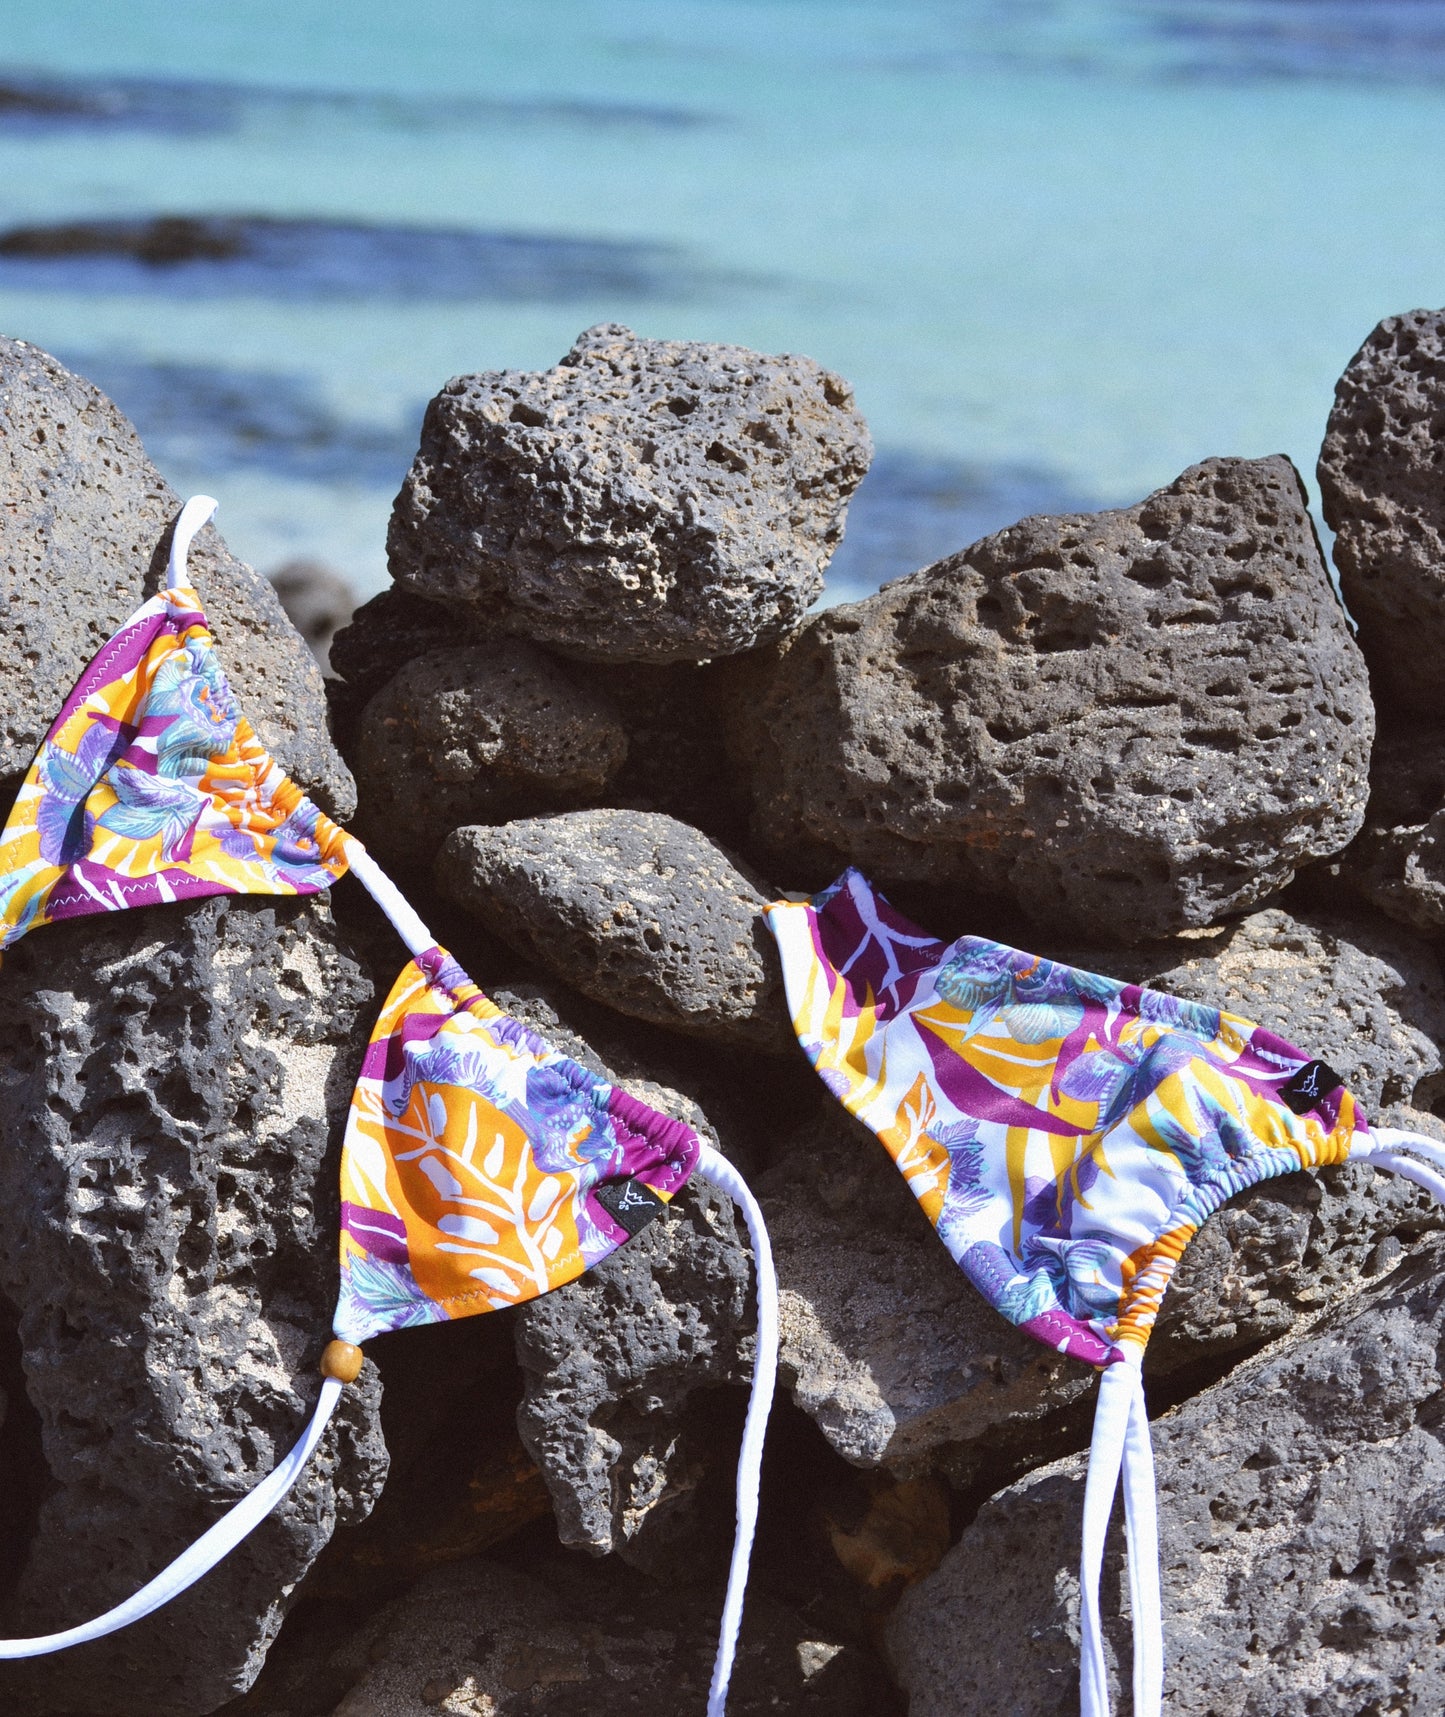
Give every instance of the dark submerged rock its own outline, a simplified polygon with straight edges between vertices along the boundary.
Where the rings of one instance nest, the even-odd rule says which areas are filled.
[[[509,371],[457,378],[431,402],[419,452],[396,503],[387,544],[394,578],[415,594],[484,613],[490,622],[583,659],[649,662],[692,661],[739,652],[790,633],[822,588],[823,568],[840,538],[848,498],[868,467],[872,446],[847,384],[805,357],[768,357],[740,347],[646,340],[615,324],[587,330],[555,368],[539,373]]]
[[[1361,824],[1373,720],[1363,663],[1327,578],[1297,475],[1286,459],[1206,461],[1131,509],[1024,521],[861,602],[813,618],[788,648],[722,668],[730,743],[753,792],[753,836],[765,852],[822,882],[848,858],[884,880],[951,883],[1009,898],[1037,923],[1124,942],[1205,923],[1258,902],[1312,858],[1340,850]]]
[[[248,290],[281,299],[313,301],[319,296],[406,302],[569,302],[599,296],[676,299],[705,281],[707,273],[674,247],[633,240],[580,237],[566,233],[487,231],[473,227],[358,221],[309,216],[174,214],[21,225],[0,230],[0,279],[36,290],[78,287],[179,297],[231,297]]]
[[[342,575],[323,563],[305,558],[286,562],[269,574],[269,581],[276,592],[288,619],[305,640],[324,674],[330,670],[329,651],[336,632],[349,622],[357,606],[355,593]]]
[[[0,789],[13,791],[86,663],[132,611],[163,585],[169,531],[182,504],[149,461],[132,426],[105,395],[34,346],[0,337],[0,486],[7,503],[0,511],[0,569],[4,569],[0,664]],[[191,547],[189,565],[242,709],[280,765],[331,814],[345,818],[355,807],[355,786],[328,736],[321,673],[268,583],[229,553],[215,528],[207,526]]]
[[[139,1588],[267,1473],[300,1436],[314,1404],[335,1294],[336,1179],[341,1124],[365,1034],[370,987],[337,943],[325,901],[210,900],[50,925],[8,951],[0,991],[0,1029],[9,1047],[0,1075],[0,1288],[16,1310],[28,1398],[40,1421],[49,1485],[4,1625],[8,1635],[46,1632],[96,1615]],[[288,1607],[289,1592],[327,1542],[338,1519],[365,1513],[386,1474],[373,1372],[344,1394],[337,1422],[288,1500],[204,1581],[147,1620],[78,1651],[0,1668],[0,1705],[17,1713],[85,1710],[89,1717],[196,1717],[251,1683]]]

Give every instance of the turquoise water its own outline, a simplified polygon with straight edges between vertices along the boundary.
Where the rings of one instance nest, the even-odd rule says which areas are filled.
[[[1445,299],[1445,7],[1430,0],[1178,0],[1169,4],[824,4],[819,0],[499,4],[310,0],[64,0],[21,12],[11,0],[0,36],[0,236],[16,227],[163,214],[284,217],[285,255],[248,265],[0,255],[0,329],[44,345],[114,393],[177,488],[215,492],[229,540],[263,570],[302,552],[331,561],[365,591],[385,582],[384,525],[428,396],[458,371],[548,365],[592,322],[620,320],[648,334],[807,352],[852,380],[880,448],[829,582],[831,597],[860,591],[1033,509],[1127,503],[1206,455],[1288,452],[1309,478],[1338,372],[1381,315]]]

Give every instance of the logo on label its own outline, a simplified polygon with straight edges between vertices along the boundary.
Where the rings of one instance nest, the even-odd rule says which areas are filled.
[[[598,1201],[626,1231],[630,1239],[665,1209],[665,1202],[643,1184],[633,1179],[600,1183],[594,1190]]]
[[[1279,1096],[1295,1114],[1302,1115],[1313,1109],[1327,1096],[1344,1083],[1342,1077],[1321,1060],[1311,1060],[1280,1086]]]

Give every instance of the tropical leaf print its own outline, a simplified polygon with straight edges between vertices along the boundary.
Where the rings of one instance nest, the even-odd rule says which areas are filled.
[[[995,1007],[1012,999],[1015,991],[1015,969],[1017,957],[1012,950],[970,938],[959,952],[940,966],[935,975],[935,987],[938,994],[955,1007],[968,1012]]]
[[[156,672],[147,703],[147,714],[164,724],[157,747],[157,771],[166,776],[200,775],[211,757],[229,750],[236,738],[238,719],[231,694],[209,641],[193,639],[167,659]]]
[[[1022,1325],[1052,1310],[1061,1309],[1051,1278],[1046,1271],[1040,1270],[1031,1273],[1018,1275],[1000,1292],[995,1302],[996,1309],[1007,1319],[1016,1325]]]
[[[43,793],[37,815],[40,856],[53,865],[67,866],[85,854],[91,845],[94,817],[85,802],[107,770],[118,745],[117,736],[99,725],[85,729],[73,754],[58,745],[44,745],[35,766]]]
[[[665,1200],[685,1181],[698,1151],[695,1136],[632,1099],[619,1099],[612,1085],[554,1050],[489,1003],[442,950],[430,950],[403,971],[381,1011],[352,1103],[342,1160],[342,1200],[363,1210],[348,1218],[342,1242],[343,1274],[351,1256],[403,1249],[418,1293],[444,1317],[458,1317],[521,1303],[571,1279],[619,1245],[619,1234],[601,1205],[590,1207],[600,1175],[638,1180]],[[453,988],[425,978],[426,971],[448,973]],[[612,1113],[614,1100],[623,1103],[627,1133]]]
[[[1078,1000],[1062,999],[1056,1001],[1020,1002],[1001,1008],[1000,1014],[1009,1034],[1015,1041],[1031,1045],[1039,1045],[1052,1040],[1065,1038],[1075,1030],[1084,1018],[1084,1004]]]
[[[342,1279],[343,1309],[336,1318],[336,1333],[344,1339],[364,1339],[379,1326],[390,1330],[415,1326],[446,1319],[446,1311],[422,1292],[408,1267],[379,1261],[355,1252],[346,1259]],[[365,1332],[356,1337],[349,1337],[348,1330]]]
[[[198,823],[206,802],[190,779],[167,779],[124,764],[114,767],[104,779],[116,794],[116,802],[95,818],[99,827],[139,843],[160,836],[162,855],[169,863]]]
[[[98,653],[53,725],[27,775],[0,839],[0,947],[49,920],[216,893],[306,894],[327,887],[347,869],[346,838],[278,769],[236,708],[193,595],[168,590],[142,606]]]
[[[914,954],[882,963],[874,923],[903,939],[912,929],[853,873],[812,903],[780,902],[769,909],[796,1031],[822,1080],[877,1134],[969,1278],[1003,1314],[1055,1348],[1101,1364],[1121,1356],[1116,1341],[1144,1342],[1179,1249],[1211,1209],[1234,1190],[1297,1165],[1342,1160],[1363,1121],[1347,1092],[1301,1117],[1277,1098],[1278,1085],[1302,1053],[1245,1020],[973,936],[940,945],[926,970]],[[911,947],[930,947],[920,931]]]

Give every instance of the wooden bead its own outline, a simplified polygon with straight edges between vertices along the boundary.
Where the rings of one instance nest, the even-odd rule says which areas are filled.
[[[336,1379],[345,1384],[353,1383],[361,1371],[364,1357],[361,1347],[341,1340],[333,1340],[326,1347],[320,1360],[320,1370],[323,1376]]]

